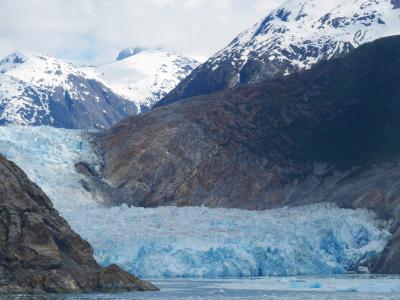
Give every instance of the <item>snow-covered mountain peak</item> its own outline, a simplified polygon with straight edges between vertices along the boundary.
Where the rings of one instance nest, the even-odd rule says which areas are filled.
[[[123,59],[100,67],[95,69],[94,76],[117,94],[134,102],[137,106],[139,110],[146,110],[150,108],[196,68],[200,64],[196,60],[180,55],[171,51],[163,50],[153,50],[149,49],[140,51],[135,54]]]
[[[70,76],[84,77],[86,75],[79,69],[71,64],[53,57],[46,54],[41,54],[33,53],[25,54],[13,53],[1,61],[1,72],[11,77],[33,85],[39,88],[49,88],[57,86],[64,86],[66,89],[71,88],[70,80]],[[3,61],[4,63],[4,69],[3,66]]]
[[[24,125],[49,125],[57,127],[88,129],[109,127],[122,118],[137,112],[136,107],[131,103],[113,92],[100,82],[93,79],[82,70],[69,63],[46,54],[28,53],[30,54],[13,53],[0,61],[0,125],[12,123]]]
[[[308,69],[316,63],[344,55],[356,47],[379,38],[400,34],[400,0],[290,0],[273,10],[262,20],[240,34],[227,46],[214,55],[198,68],[156,105],[163,105],[198,95],[211,93],[240,84],[249,84],[284,75],[288,75],[302,69]]]
[[[228,56],[236,56],[235,63],[242,67],[247,61],[249,55],[253,57],[268,54],[268,60],[289,61],[297,68],[308,68],[314,63],[323,59],[328,59],[357,46],[383,36],[400,34],[400,11],[395,9],[397,0],[335,0],[331,1],[319,0],[304,0],[300,1],[290,0],[274,10],[263,20],[241,34],[227,47],[210,59],[215,69],[219,61]],[[288,69],[287,73],[293,71]]]

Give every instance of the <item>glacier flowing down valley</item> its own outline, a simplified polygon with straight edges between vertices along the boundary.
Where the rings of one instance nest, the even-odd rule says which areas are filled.
[[[75,162],[84,161],[94,166],[100,166],[100,159],[92,149],[88,133],[80,131],[42,127],[0,126],[0,153],[17,163],[49,196],[60,213],[70,224],[72,228],[93,245],[96,258],[103,265],[116,263],[137,275],[144,277],[233,277],[277,275],[281,276],[307,274],[337,274],[344,273],[370,261],[382,251],[391,237],[385,226],[373,213],[366,210],[341,209],[329,204],[321,204],[304,207],[276,209],[265,211],[246,211],[235,209],[210,209],[203,207],[178,208],[172,207],[149,208],[145,209],[125,206],[106,208],[96,203],[80,183],[83,178],[73,170]]]

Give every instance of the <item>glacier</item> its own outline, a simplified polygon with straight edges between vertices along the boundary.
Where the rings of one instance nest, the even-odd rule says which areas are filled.
[[[174,277],[205,277],[209,278],[269,276],[290,276],[306,274],[342,274],[355,269],[361,264],[366,264],[383,250],[392,235],[387,231],[388,225],[378,219],[374,213],[367,210],[356,210],[342,209],[326,203],[294,208],[285,208],[263,211],[247,211],[235,209],[211,209],[204,207],[193,207],[179,208],[173,207],[145,208],[129,207],[125,205],[112,208],[100,206],[82,186],[83,176],[75,172],[74,163],[84,161],[96,168],[100,167],[101,159],[91,141],[91,134],[83,131],[42,127],[10,126],[0,127],[0,153],[17,163],[50,197],[55,207],[70,224],[72,228],[93,245],[96,259],[103,265],[116,263],[138,276],[149,278]]]

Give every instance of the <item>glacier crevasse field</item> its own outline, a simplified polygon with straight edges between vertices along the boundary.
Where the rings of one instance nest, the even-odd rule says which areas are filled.
[[[83,161],[96,165],[100,165],[100,159],[92,149],[87,134],[80,131],[42,127],[0,126],[0,153],[17,163],[51,198],[55,207],[70,224],[74,230],[93,245],[96,259],[103,265],[116,263],[140,277],[248,277],[274,275],[285,276],[308,274],[338,274],[345,273],[377,256],[384,248],[391,237],[385,226],[373,213],[366,210],[348,210],[325,204],[294,208],[286,208],[264,211],[246,211],[234,209],[183,208],[165,207],[147,209],[124,206],[108,208],[103,207],[94,201],[89,193],[84,190],[80,182],[83,178],[73,170],[76,162]]]

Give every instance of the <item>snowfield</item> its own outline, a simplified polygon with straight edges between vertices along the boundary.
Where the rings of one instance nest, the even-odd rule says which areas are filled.
[[[81,186],[82,177],[74,171],[74,162],[85,161],[95,166],[101,162],[90,146],[88,134],[81,131],[41,127],[0,126],[0,152],[18,164],[49,196],[60,213],[82,237],[88,240],[94,247],[97,260],[102,264],[116,263],[139,276],[146,277],[242,277],[273,275],[284,276],[306,274],[340,274],[355,268],[359,263],[366,262],[381,252],[390,238],[385,225],[377,219],[374,214],[365,210],[347,210],[324,204],[294,208],[285,208],[266,211],[245,211],[233,209],[184,208],[166,207],[148,209],[123,206],[110,208],[100,207]]]

